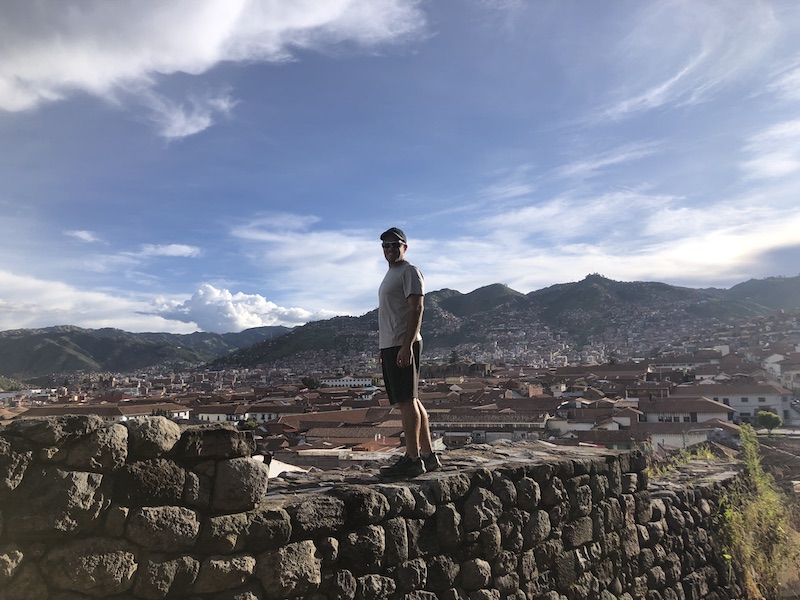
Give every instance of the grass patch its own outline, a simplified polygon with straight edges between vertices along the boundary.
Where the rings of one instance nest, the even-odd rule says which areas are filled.
[[[791,523],[791,505],[770,474],[764,471],[761,464],[760,448],[755,430],[750,425],[743,425],[740,430],[741,456],[744,466],[743,478],[740,484],[729,491],[723,501],[722,512],[728,549],[726,554],[741,583],[746,598],[780,598],[780,581],[786,571],[797,567],[800,550]]]

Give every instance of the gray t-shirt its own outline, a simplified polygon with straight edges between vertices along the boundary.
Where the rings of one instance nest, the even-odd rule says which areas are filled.
[[[407,299],[411,295],[424,295],[424,279],[418,268],[405,261],[397,266],[389,268],[379,288],[379,345],[381,349],[402,345],[405,336],[409,309]],[[421,340],[422,336],[418,335],[416,339]]]

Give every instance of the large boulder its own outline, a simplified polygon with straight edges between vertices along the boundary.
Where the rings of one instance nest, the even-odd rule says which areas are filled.
[[[91,471],[112,472],[124,466],[128,453],[128,431],[123,424],[114,424],[110,426],[98,429],[85,436],[78,438],[70,447],[66,458],[65,465],[70,468],[78,470]]]
[[[262,462],[249,458],[236,458],[221,461],[217,464],[216,475],[212,496],[212,509],[221,513],[228,513],[249,510],[257,506],[267,492],[269,467]]]
[[[181,437],[180,427],[174,422],[162,416],[154,416],[131,420],[126,422],[129,439],[129,453],[133,459],[144,459],[157,458],[169,453]]]
[[[5,528],[8,536],[17,539],[44,540],[92,533],[99,524],[102,513],[110,504],[110,486],[106,483],[102,474],[47,468],[31,470],[15,494],[14,502],[8,505]]]

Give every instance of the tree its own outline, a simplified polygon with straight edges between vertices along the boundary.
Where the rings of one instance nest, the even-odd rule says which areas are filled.
[[[767,429],[770,436],[773,429],[783,426],[783,419],[778,415],[770,411],[762,410],[757,413],[756,420],[756,424]]]
[[[457,351],[458,350],[453,349],[450,355],[449,364],[454,365],[458,363],[460,359],[459,355]]]
[[[162,416],[169,419],[173,419],[173,415],[174,416],[172,412],[164,409],[153,409],[151,412],[151,416]]]
[[[304,377],[301,379],[301,383],[310,390],[316,389],[320,387],[320,382],[318,379],[311,377]]]

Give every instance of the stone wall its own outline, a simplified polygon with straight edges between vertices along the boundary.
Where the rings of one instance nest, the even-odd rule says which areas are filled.
[[[14,422],[0,433],[0,600],[75,600],[83,598],[250,600],[292,598],[500,599],[504,598],[657,599],[741,598],[719,545],[719,496],[729,476],[695,482],[696,486],[648,486],[644,457],[638,453],[593,452],[543,458],[516,445],[502,451],[471,449],[472,463],[446,457],[445,470],[410,481],[382,483],[370,472],[339,476],[340,482],[301,490],[267,481],[268,466],[250,458],[255,443],[247,434],[220,427],[181,429],[163,417],[110,425],[89,416]]]

